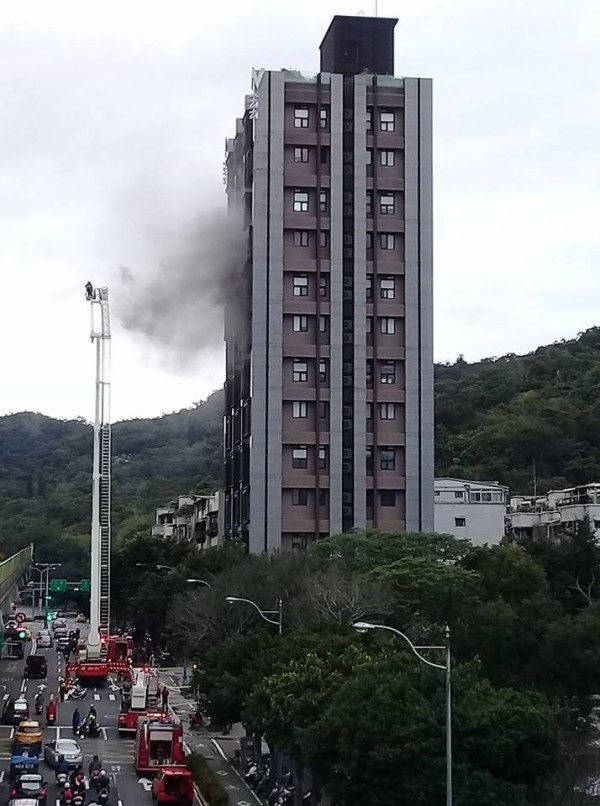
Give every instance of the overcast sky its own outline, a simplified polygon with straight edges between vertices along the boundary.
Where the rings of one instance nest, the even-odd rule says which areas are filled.
[[[163,349],[119,324],[133,303],[119,277],[125,265],[139,281],[155,272],[179,236],[195,225],[198,216],[224,203],[222,172],[224,138],[232,135],[250,85],[251,67],[318,69],[318,46],[333,14],[373,13],[374,4],[360,0],[303,0],[302,4],[269,0],[231,0],[226,4],[192,1],[30,0],[3,5],[0,17],[0,272],[3,306],[0,322],[0,413],[33,410],[59,417],[93,416],[93,353],[88,339],[89,311],[82,294],[85,281],[110,286],[113,300],[113,419],[160,415],[202,399],[223,383],[222,353],[212,318],[206,321],[206,342],[183,356],[176,334],[194,312],[189,292],[169,288],[162,332],[173,332],[173,349]],[[379,0],[379,15],[400,17],[396,32],[396,74],[434,78],[435,317],[436,360],[454,360],[461,352],[468,360],[530,350],[600,323],[600,1],[594,0]]]

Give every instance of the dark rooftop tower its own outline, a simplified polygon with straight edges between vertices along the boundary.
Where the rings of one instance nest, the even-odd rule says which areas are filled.
[[[320,45],[321,57],[321,72],[334,73],[346,75],[356,75],[365,72],[381,75],[394,75],[394,29],[398,20],[394,18],[374,18],[359,16],[343,16],[335,15]]]

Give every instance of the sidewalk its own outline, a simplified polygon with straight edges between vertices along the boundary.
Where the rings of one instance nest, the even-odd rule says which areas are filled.
[[[239,745],[239,740],[245,733],[240,723],[234,725],[230,734],[226,736],[206,730],[192,732],[189,727],[189,716],[195,709],[194,701],[186,698],[179,692],[179,686],[174,684],[177,679],[181,679],[181,668],[177,670],[159,670],[160,685],[166,685],[169,690],[169,704],[174,713],[181,718],[184,729],[184,737],[187,748],[202,755],[216,774],[220,777],[229,795],[232,806],[254,806],[262,803],[252,789],[248,786],[230,761]]]

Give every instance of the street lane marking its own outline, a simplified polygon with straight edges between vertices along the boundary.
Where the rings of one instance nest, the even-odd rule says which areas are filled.
[[[5,772],[3,769],[0,773],[0,783],[3,783],[4,781]]]
[[[13,727],[10,732],[10,734],[9,738],[12,739],[14,738],[15,731],[14,727]]]
[[[94,693],[94,700],[99,701],[101,699],[101,695],[97,693]]]
[[[108,695],[110,701],[114,701],[116,700],[116,696],[112,693]]]
[[[105,727],[101,727],[101,732],[105,741],[108,741],[108,739]]]

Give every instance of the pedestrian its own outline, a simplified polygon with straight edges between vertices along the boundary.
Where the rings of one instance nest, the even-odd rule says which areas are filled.
[[[168,713],[168,708],[169,690],[165,684],[162,688],[161,696],[162,700],[162,713]]]
[[[73,733],[76,737],[78,734],[79,728],[81,720],[81,716],[78,708],[75,708],[72,719],[72,725]]]
[[[59,678],[59,689],[60,703],[64,702],[65,698],[65,690],[66,692],[65,682],[63,678]]]

